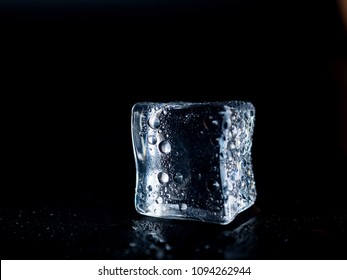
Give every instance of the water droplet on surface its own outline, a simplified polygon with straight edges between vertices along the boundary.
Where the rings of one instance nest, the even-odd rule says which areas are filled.
[[[159,145],[159,149],[162,153],[167,154],[171,152],[171,147],[170,143],[166,140],[162,141]]]
[[[152,191],[152,187],[153,186],[149,185],[148,184],[147,189],[150,193]]]
[[[177,184],[182,184],[183,182],[183,175],[180,173],[176,173],[173,179]]]
[[[162,184],[164,184],[168,182],[169,181],[169,177],[167,173],[163,172],[159,172],[158,175],[158,181]]]
[[[158,117],[155,114],[153,115],[149,118],[148,123],[151,128],[156,129],[160,126],[160,121]]]
[[[156,203],[160,204],[163,203],[163,198],[162,197],[158,197],[156,201]]]
[[[186,211],[188,207],[187,204],[183,203],[179,204],[179,209],[182,211]]]

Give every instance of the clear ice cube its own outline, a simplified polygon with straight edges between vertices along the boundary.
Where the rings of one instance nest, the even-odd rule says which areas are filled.
[[[140,213],[145,215],[164,218],[197,220],[221,224],[228,224],[235,218],[237,214],[254,204],[256,197],[256,191],[251,159],[252,136],[254,127],[255,109],[251,103],[239,101],[224,102],[195,103],[185,102],[157,103],[144,102],[135,104],[132,109],[131,129],[136,168],[135,208]]]

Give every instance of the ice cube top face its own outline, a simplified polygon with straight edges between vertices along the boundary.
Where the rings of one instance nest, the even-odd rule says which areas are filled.
[[[229,224],[237,214],[254,204],[256,197],[256,192],[251,160],[251,150],[254,125],[255,110],[252,104],[239,101],[230,102],[194,103],[183,102],[161,103],[138,103],[133,106],[131,123],[133,145],[136,167],[135,207],[138,212],[145,215],[164,218],[197,220],[221,224]]]

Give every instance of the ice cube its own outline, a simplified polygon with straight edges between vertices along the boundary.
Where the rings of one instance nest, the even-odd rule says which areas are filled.
[[[228,225],[238,214],[254,204],[256,197],[256,191],[251,159],[252,136],[254,127],[255,109],[251,103],[240,101],[224,102],[193,103],[187,102],[155,103],[144,102],[135,104],[132,109],[132,117],[131,124],[133,146],[136,168],[135,208],[140,213],[145,215],[164,218],[197,220]]]

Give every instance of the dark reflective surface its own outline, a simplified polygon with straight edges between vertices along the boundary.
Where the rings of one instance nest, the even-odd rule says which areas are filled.
[[[207,259],[216,258],[221,259],[250,258],[255,257],[255,244],[254,227],[257,219],[254,217],[242,223],[237,223],[224,227],[208,224],[202,224],[194,222],[179,222],[145,218],[133,221],[133,227],[134,231],[131,236],[130,249],[126,251],[123,257],[128,258],[175,259],[177,258],[184,259]]]
[[[0,211],[2,231],[1,254],[1,259],[335,259],[346,258],[347,246],[345,225],[347,217],[346,212],[320,216],[312,215],[290,215],[266,214],[254,207],[238,217],[236,221],[226,226],[187,221],[164,220],[136,215],[132,217],[123,217],[109,209],[61,207],[43,207],[41,208],[6,209]]]

